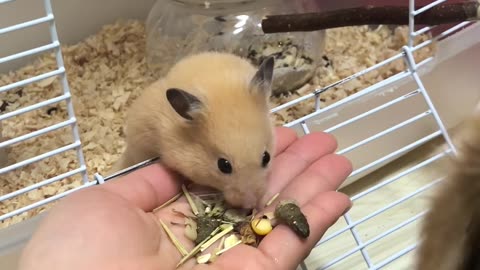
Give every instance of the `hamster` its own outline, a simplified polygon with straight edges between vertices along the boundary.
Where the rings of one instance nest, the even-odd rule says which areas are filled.
[[[257,69],[245,59],[229,53],[211,52],[204,52],[185,57],[175,64],[165,76],[147,87],[133,103],[127,112],[126,129],[126,148],[120,158],[110,171],[117,171],[155,157],[159,157],[160,163],[180,174],[192,182],[201,186],[213,188],[223,193],[226,202],[235,207],[244,208],[254,208],[266,190],[266,182],[275,145],[275,141],[269,101],[273,77],[274,57],[267,58]]]
[[[421,270],[480,270],[480,223],[480,117],[478,113],[467,120],[461,128],[459,135],[458,155],[453,158],[449,174],[431,201],[430,210],[424,218],[420,234],[422,238],[417,254],[416,269]]]

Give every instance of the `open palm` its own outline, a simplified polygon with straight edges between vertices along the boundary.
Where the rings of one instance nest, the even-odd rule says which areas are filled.
[[[189,252],[195,244],[184,236],[184,226],[172,226],[170,222],[183,223],[183,218],[173,213],[171,208],[188,213],[189,205],[183,197],[170,205],[157,211],[153,215],[152,210],[165,202],[179,192],[181,183],[175,176],[160,165],[156,164],[135,171],[128,175],[110,181],[102,185],[89,188],[71,195],[59,202],[42,222],[25,249],[20,262],[20,269],[145,269],[174,269],[182,257],[178,250],[172,244],[159,224],[160,219],[166,223]],[[280,225],[264,238],[257,248],[245,245],[239,245],[224,253],[212,264],[198,266],[193,258],[178,269],[294,269],[309,253],[325,232],[351,205],[349,197],[335,191],[351,172],[350,162],[343,157],[333,154],[337,146],[334,137],[324,133],[313,133],[298,139],[292,130],[284,128],[276,128],[277,145],[267,192],[263,199],[264,204],[275,194],[280,192],[279,199],[285,198],[294,199],[298,202],[310,225],[310,236],[305,240],[301,239],[285,226]]]

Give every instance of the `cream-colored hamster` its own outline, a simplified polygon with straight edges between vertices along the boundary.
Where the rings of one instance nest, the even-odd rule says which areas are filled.
[[[236,207],[253,208],[264,194],[267,176],[274,149],[274,138],[273,125],[269,113],[269,98],[271,94],[274,61],[273,57],[266,59],[257,69],[245,59],[228,53],[206,52],[189,56],[176,63],[165,77],[157,81],[147,88],[132,105],[127,114],[126,133],[126,150],[112,170],[116,171],[158,156],[162,164],[181,174],[194,183],[217,189],[223,193],[227,202]]]

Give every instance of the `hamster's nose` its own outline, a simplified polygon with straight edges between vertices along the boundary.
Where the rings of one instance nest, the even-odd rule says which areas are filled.
[[[257,207],[258,199],[254,194],[250,193],[242,193],[244,194],[237,193],[233,193],[233,194],[225,196],[226,201],[231,205],[235,207],[239,207],[249,209]]]

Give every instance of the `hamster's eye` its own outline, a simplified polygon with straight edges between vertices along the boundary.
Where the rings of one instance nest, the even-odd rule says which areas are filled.
[[[270,155],[266,150],[263,154],[262,161],[262,167],[266,167],[268,164],[270,160]]]
[[[222,173],[227,174],[231,174],[232,172],[232,167],[229,161],[225,159],[221,158],[219,158],[217,164],[219,169]]]

